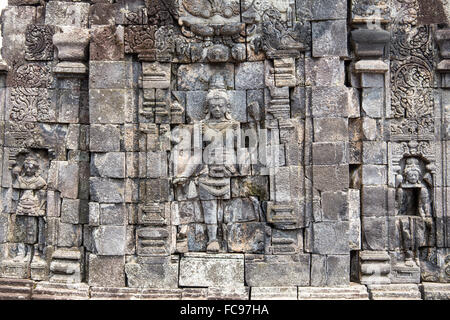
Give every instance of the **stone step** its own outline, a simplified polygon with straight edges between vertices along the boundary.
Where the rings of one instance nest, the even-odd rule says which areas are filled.
[[[91,287],[91,299],[96,300],[114,299],[115,300],[180,300],[182,296],[182,289],[147,289],[125,288]]]
[[[206,288],[184,288],[182,291],[182,300],[207,300],[208,296],[208,289]]]
[[[424,300],[450,300],[450,283],[423,283],[420,285]]]
[[[0,300],[27,300],[31,299],[31,294],[33,285],[33,281],[22,279],[18,279],[0,278]]]
[[[249,287],[239,286],[237,286],[232,288],[228,287],[209,287],[207,290],[208,297],[206,298],[209,300],[249,300]]]
[[[387,285],[368,285],[369,296],[373,300],[422,300],[421,293],[417,284],[389,284]]]
[[[354,283],[352,283],[348,286],[344,287],[298,287],[298,300],[368,300],[369,297],[366,286]]]
[[[252,287],[251,290],[250,300],[297,300],[298,291],[297,287]]]
[[[83,283],[71,284],[65,284],[45,282],[40,282],[35,287],[32,292],[32,299],[35,300],[82,300],[89,299],[90,296],[89,291],[89,286]]]

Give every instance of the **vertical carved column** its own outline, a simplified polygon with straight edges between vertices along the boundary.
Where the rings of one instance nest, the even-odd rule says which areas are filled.
[[[4,119],[6,104],[6,81],[8,69],[8,65],[4,60],[1,54],[4,44],[2,37],[2,48],[0,48],[0,92],[2,97],[0,101],[0,127],[2,128],[0,131],[0,158],[3,159],[4,155],[4,139],[5,117]],[[7,239],[7,235],[9,224],[8,214],[3,212],[1,209],[0,216],[0,263],[4,258]],[[3,169],[4,161],[0,161],[0,182],[3,181]],[[4,9],[1,7],[0,12]],[[1,38],[1,31],[0,36]]]
[[[356,118],[351,120],[351,125],[355,141],[351,146],[351,156],[354,164],[352,169],[351,188],[361,188],[359,194],[362,225],[362,236],[361,251],[359,255],[361,266],[361,284],[379,284],[390,283],[389,275],[390,271],[390,260],[387,250],[387,222],[386,199],[388,191],[387,184],[387,144],[379,130],[383,125],[385,116],[386,94],[386,76],[389,66],[383,59],[391,35],[380,27],[365,29],[366,25],[354,24],[358,29],[352,31],[351,36],[357,61],[352,66],[356,84],[361,94],[361,114]],[[368,17],[355,21],[369,23],[374,17]],[[358,12],[358,7],[354,4],[353,11],[354,17]]]
[[[85,64],[87,48],[89,41],[89,30],[80,28],[63,26],[53,36],[53,43],[57,49],[57,56],[58,62],[54,67],[53,71],[56,77],[57,121],[67,125],[68,139],[63,151],[66,155],[58,155],[52,162],[50,170],[51,178],[49,185],[48,197],[49,215],[48,222],[49,226],[48,241],[55,247],[51,257],[50,272],[50,282],[78,283],[83,281],[85,272],[84,268],[85,256],[84,247],[81,242],[83,229],[83,224],[88,224],[88,204],[89,196],[86,179],[89,175],[89,151],[86,142],[88,131],[87,127],[88,121],[85,102],[87,95],[86,81],[88,77],[88,69]],[[71,187],[67,188],[70,183]]]
[[[440,277],[441,281],[449,281],[450,275],[448,266],[450,258],[450,232],[449,203],[450,199],[449,188],[449,177],[450,175],[448,163],[450,154],[450,146],[449,142],[450,136],[450,28],[436,30],[435,38],[439,47],[441,60],[437,66],[437,71],[440,75],[440,124],[441,128],[440,132],[442,156],[440,164],[442,165],[442,183],[436,191],[436,209],[438,213],[436,224],[437,234],[437,246],[443,249],[439,249],[438,256],[445,263],[442,265],[437,265],[441,268]]]
[[[139,199],[137,205],[135,233],[135,254],[127,259],[125,269],[129,287],[156,287],[175,288],[178,284],[178,256],[173,255],[176,249],[176,227],[172,226],[170,202],[173,196],[170,190],[170,186],[168,162],[168,154],[170,150],[171,124],[182,123],[184,110],[178,103],[176,98],[172,93],[172,50],[169,27],[156,24],[147,25],[125,26],[125,53],[137,54],[141,69],[139,77],[139,93],[137,121],[139,129],[139,152],[133,153],[138,162],[136,174],[139,179]]]

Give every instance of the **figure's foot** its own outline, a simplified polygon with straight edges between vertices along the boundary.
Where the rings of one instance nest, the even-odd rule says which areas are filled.
[[[37,265],[41,266],[39,265],[44,265],[46,264],[45,260],[40,257],[41,256],[37,254],[36,253],[33,257],[31,264],[34,265],[39,266]]]
[[[210,242],[209,243],[207,247],[207,252],[219,252],[220,248],[219,243],[217,240],[214,240]]]
[[[408,259],[405,261],[405,265],[408,267],[414,267],[416,264],[415,263],[412,259]]]
[[[16,256],[12,259],[11,260],[16,263],[20,263],[25,261],[26,259],[25,255],[20,254]]]

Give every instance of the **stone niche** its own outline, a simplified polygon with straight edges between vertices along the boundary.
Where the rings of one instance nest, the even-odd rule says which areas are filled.
[[[444,9],[430,12],[422,1],[330,0],[229,0],[13,1],[2,10],[3,45],[0,68],[0,170],[1,192],[0,233],[0,278],[37,281],[37,292],[57,293],[64,288],[78,297],[115,297],[274,298],[363,298],[394,295],[417,296],[422,282],[449,283],[448,169],[447,159],[450,92],[448,59],[449,23]]]

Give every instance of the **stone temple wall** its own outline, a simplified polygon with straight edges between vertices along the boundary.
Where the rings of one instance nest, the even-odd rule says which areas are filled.
[[[5,295],[3,288],[27,287],[37,296],[200,298],[365,298],[369,297],[450,298],[450,255],[449,184],[450,54],[449,1],[443,0],[109,0],[76,1],[10,0],[2,15],[2,61],[0,65],[0,204],[0,296]]]

